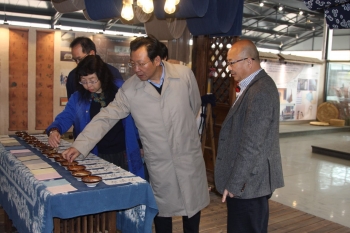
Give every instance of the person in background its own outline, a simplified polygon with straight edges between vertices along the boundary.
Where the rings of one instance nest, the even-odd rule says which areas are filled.
[[[95,55],[97,54],[96,49],[96,47],[94,43],[90,38],[86,37],[77,37],[71,42],[70,46],[73,59],[76,63],[78,65],[80,61],[88,55]],[[76,68],[69,73],[69,74],[67,78],[66,88],[67,94],[68,99],[69,99],[71,95],[75,92],[77,87],[74,82],[75,78],[75,72]],[[108,64],[107,63],[108,68],[112,74],[113,77],[118,80],[123,80],[123,79],[118,69]]]
[[[106,63],[97,55],[88,55],[77,65],[76,72],[75,83],[77,86],[77,91],[72,95],[63,111],[56,117],[54,121],[46,130],[49,137],[48,141],[51,146],[58,147],[60,142],[61,134],[65,133],[73,124],[78,134],[83,130],[93,117],[99,113],[103,109],[113,100],[115,95],[123,83],[113,77]],[[90,148],[91,152],[105,160],[114,164],[126,170],[130,170],[134,174],[145,178],[142,159],[140,152],[140,144],[138,141],[138,131],[130,114],[124,119],[111,127],[110,130],[96,135],[101,139]]]
[[[156,233],[172,233],[172,216],[182,216],[184,233],[199,233],[200,211],[210,203],[207,181],[206,171],[196,124],[196,116],[201,105],[201,99],[197,83],[193,73],[188,67],[169,63],[161,59],[162,52],[160,42],[152,36],[135,38],[130,44],[130,61],[129,66],[134,69],[135,74],[127,80],[119,90],[114,100],[97,114],[74,142],[71,147],[62,153],[65,158],[72,162],[80,153],[86,156],[93,145],[98,142],[103,135],[121,119],[132,114],[139,132],[144,151],[144,157],[149,174],[149,178],[160,213],[154,219]]]
[[[215,170],[215,182],[217,191],[222,194],[222,202],[227,202],[227,233],[267,233],[269,213],[269,206],[268,201],[275,189],[279,188],[284,186],[279,141],[279,96],[277,88],[271,77],[261,68],[258,51],[254,43],[248,40],[240,40],[232,45],[227,55],[228,67],[234,80],[239,83],[240,91],[235,102],[229,111],[221,127]]]

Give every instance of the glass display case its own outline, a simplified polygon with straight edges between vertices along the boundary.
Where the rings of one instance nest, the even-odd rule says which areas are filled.
[[[329,62],[327,65],[327,70],[326,97],[326,101],[332,103],[338,108],[339,112],[339,119],[345,120],[345,125],[350,125],[350,96],[349,98],[350,92],[350,62]]]

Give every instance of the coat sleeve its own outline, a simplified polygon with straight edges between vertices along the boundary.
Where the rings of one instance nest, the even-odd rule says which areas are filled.
[[[195,117],[197,117],[201,104],[201,98],[197,82],[195,77],[192,71],[190,71],[189,86],[189,98],[191,107]]]
[[[90,122],[79,135],[76,139],[72,145],[72,147],[76,148],[79,152],[85,156],[87,156],[91,150],[104,136],[119,120],[124,118],[128,116],[130,112],[128,102],[123,90],[120,88],[117,93],[115,99],[106,107],[101,109],[101,110]]]

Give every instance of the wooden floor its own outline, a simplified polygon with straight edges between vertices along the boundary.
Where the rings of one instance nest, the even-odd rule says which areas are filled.
[[[299,233],[350,233],[350,228],[345,227],[336,223],[305,213],[295,209],[270,200],[269,204],[270,210],[270,214],[268,232],[271,233],[282,233],[284,232]],[[213,192],[210,193],[211,201],[209,206],[202,211],[201,217],[200,232],[203,233],[226,233],[226,219],[227,215],[226,210],[226,204],[221,203],[221,196],[217,195]],[[173,233],[182,233],[182,218],[176,217],[173,221]]]
[[[284,232],[295,233],[350,233],[350,228],[346,227],[300,211],[273,201],[270,201],[270,215],[268,233],[282,233]],[[226,205],[221,202],[221,197],[213,192],[210,192],[211,202],[209,206],[202,211],[201,217],[200,232],[203,233],[226,233]],[[173,219],[173,233],[182,233],[182,217],[177,217]],[[0,233],[4,233],[4,211],[0,206]],[[16,232],[14,228],[13,232]]]

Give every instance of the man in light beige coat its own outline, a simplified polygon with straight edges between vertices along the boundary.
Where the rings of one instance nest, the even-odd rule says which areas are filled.
[[[172,233],[172,216],[183,216],[184,233],[199,233],[200,211],[210,203],[209,197],[205,166],[200,144],[196,123],[196,117],[201,104],[201,100],[196,80],[192,71],[185,66],[173,64],[161,60],[160,42],[152,36],[136,38],[130,45],[131,54],[129,66],[134,69],[135,75],[128,79],[119,90],[114,100],[96,116],[91,121],[69,149],[63,152],[63,156],[72,162],[80,153],[86,156],[94,145],[101,139],[116,122],[132,114],[139,131],[141,141],[143,145],[145,161],[149,172],[150,180],[159,209],[159,213],[154,222],[157,233]]]

